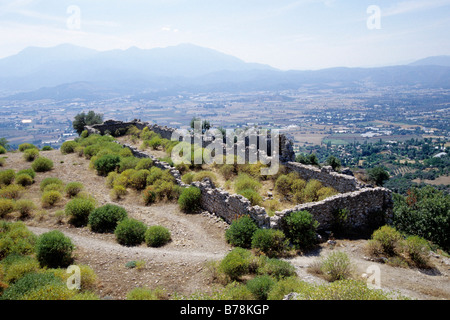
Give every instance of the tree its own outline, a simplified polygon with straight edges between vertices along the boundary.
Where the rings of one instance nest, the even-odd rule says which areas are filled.
[[[80,136],[83,131],[85,126],[88,125],[100,124],[103,123],[103,114],[97,114],[93,111],[92,110],[87,113],[87,114],[83,112],[81,113],[76,115],[73,122],[73,127],[77,132]]]
[[[341,166],[341,164],[340,160],[336,157],[332,155],[328,157],[327,161],[326,161],[328,165],[330,165],[333,169],[334,171],[338,170]]]
[[[206,120],[203,120],[201,124],[202,130],[203,132],[209,130],[211,127],[211,125],[210,121]],[[199,122],[202,120],[199,118],[195,117],[191,119],[190,123],[190,127],[194,130],[195,122]]]
[[[1,146],[7,150],[11,149],[10,148],[8,140],[5,138],[0,138],[0,146]]]
[[[385,183],[384,182],[388,180],[390,176],[389,174],[384,168],[380,167],[375,167],[373,168],[368,170],[369,177],[377,184],[375,185],[381,186]]]

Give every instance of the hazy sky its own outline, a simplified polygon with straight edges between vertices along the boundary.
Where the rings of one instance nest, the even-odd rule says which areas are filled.
[[[282,69],[315,69],[340,66],[361,67],[407,63],[427,56],[440,55],[450,55],[450,0],[412,0],[404,1],[382,0],[171,0],[70,0],[20,0],[6,1],[0,0],[0,57],[12,55],[29,46],[52,46],[64,43],[70,43],[99,50],[124,49],[134,46],[145,49],[190,43],[215,49],[250,62],[264,63]]]

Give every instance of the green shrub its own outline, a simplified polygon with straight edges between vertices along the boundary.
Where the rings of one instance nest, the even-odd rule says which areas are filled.
[[[28,149],[24,151],[23,156],[23,157],[26,161],[31,162],[38,158],[39,156],[39,150],[37,149],[31,148],[33,149]]]
[[[30,256],[25,256],[18,254],[14,253],[9,255],[4,259],[0,263],[0,270],[3,268],[4,273],[3,278],[7,283],[11,284],[15,282],[21,278],[28,273],[32,272],[36,272],[39,270],[40,266],[38,261]]]
[[[39,236],[36,243],[36,257],[40,263],[42,267],[56,268],[65,267],[69,266],[73,260],[72,253],[74,249],[74,244],[73,246],[72,241],[61,232],[57,230],[52,230],[54,231],[47,232]]]
[[[75,151],[75,149],[78,145],[79,144],[74,141],[65,141],[61,146],[60,150],[62,154],[67,154],[76,152]]]
[[[130,177],[130,182],[131,186],[137,190],[142,190],[146,187],[147,183],[147,178],[150,174],[150,171],[146,169],[142,169],[133,173]]]
[[[217,178],[215,174],[213,172],[209,171],[198,171],[200,172],[196,172],[193,177],[193,181],[201,181],[206,178],[208,178],[214,183],[218,182],[217,181]]]
[[[110,197],[115,200],[118,200],[124,197],[128,192],[126,188],[124,186],[120,185],[115,185],[111,191],[110,192]]]
[[[4,166],[6,161],[4,157],[3,157],[1,158],[0,159],[0,167],[3,167]]]
[[[418,267],[423,268],[430,268],[430,261],[429,256],[430,246],[426,240],[418,236],[410,236],[406,238],[403,247],[403,249],[406,253],[412,264]]]
[[[32,177],[30,175],[26,174],[18,174],[15,179],[16,184],[20,185],[24,187],[27,186],[32,185],[34,181]]]
[[[53,183],[46,185],[43,191],[45,192],[50,191],[55,191],[62,192],[64,188],[64,185],[56,183]]]
[[[261,187],[261,183],[248,175],[243,173],[240,173],[236,179],[235,181],[234,188],[236,193],[240,193],[242,191],[247,189],[251,189],[255,191],[258,191]]]
[[[36,205],[35,204],[32,200],[25,199],[21,199],[15,202],[15,210],[19,212],[21,215],[21,217],[25,217],[29,215],[32,211],[36,209]]]
[[[150,170],[150,174],[147,179],[147,185],[151,185],[153,184],[158,180],[163,180],[165,181],[174,182],[175,180],[168,170],[163,170],[157,167],[152,167]]]
[[[399,251],[400,242],[403,240],[403,236],[395,228],[385,225],[376,230],[372,235],[372,239],[380,244],[382,249],[383,253],[389,256],[395,256]]]
[[[117,172],[113,171],[111,172],[109,172],[106,178],[106,182],[105,185],[109,188],[113,188],[115,180],[120,176]]]
[[[24,169],[17,172],[16,175],[26,174],[30,176],[33,180],[35,178],[36,174],[33,169],[29,168],[28,169]]]
[[[233,221],[228,229],[226,230],[225,235],[227,242],[234,246],[245,248],[250,248],[252,240],[254,233],[258,230],[258,226],[256,224],[249,216],[245,215],[236,220]]]
[[[158,200],[165,200],[165,199],[169,201],[174,199],[178,199],[181,193],[183,188],[176,185],[172,182],[161,180],[157,180],[153,185],[156,196]]]
[[[18,199],[24,189],[25,188],[20,185],[16,184],[13,184],[9,185],[0,189],[0,198],[13,199]]]
[[[189,172],[185,174],[182,177],[182,182],[186,184],[190,184],[189,185],[195,180],[193,180],[194,178],[194,174],[193,172]]]
[[[246,189],[239,192],[239,194],[243,196],[250,201],[250,202],[252,206],[259,205],[263,202],[262,196],[256,191],[252,189]]]
[[[140,170],[145,169],[150,170],[153,165],[153,160],[150,158],[143,158],[138,161],[136,166],[135,167],[136,170]]]
[[[159,145],[160,147],[162,143],[162,139],[161,138],[156,136],[157,137],[154,137],[150,140],[146,144],[154,150],[158,149]]]
[[[6,215],[14,211],[15,207],[15,204],[13,200],[12,199],[0,198],[0,218],[2,218]]]
[[[32,164],[32,169],[36,172],[45,172],[49,171],[53,169],[53,161],[47,158],[43,157],[38,157]]]
[[[238,281],[234,281],[228,284],[227,284],[225,288],[221,292],[223,301],[224,300],[254,300],[255,298],[245,284],[237,282]]]
[[[328,281],[344,280],[350,277],[352,270],[352,266],[349,258],[346,253],[339,251],[330,253],[322,262],[321,265],[321,270],[326,277]]]
[[[180,209],[184,211],[185,212],[190,213],[194,212],[200,208],[201,195],[201,191],[199,188],[192,186],[189,187],[184,189],[179,197],[178,202]]]
[[[128,217],[126,210],[122,207],[115,205],[111,204],[107,204],[103,206],[98,208],[97,208],[91,212],[88,219],[88,223],[90,226],[92,231],[100,233],[112,233],[116,228],[119,222],[120,222]]]
[[[65,187],[64,191],[67,197],[73,197],[79,194],[84,188],[83,184],[79,182],[69,182]]]
[[[13,222],[0,221],[0,259],[12,253],[16,253],[26,255],[34,253],[35,249],[35,245],[37,237],[30,231],[29,231],[24,223],[20,221],[11,223]]]
[[[129,169],[135,169],[137,165],[139,162],[139,158],[137,158],[133,156],[129,156],[127,157],[121,157],[121,159],[119,165],[118,172],[121,173]]]
[[[285,236],[285,235],[281,230],[269,229],[258,229],[253,235],[251,243],[252,248],[259,250],[265,254],[270,257],[282,255],[286,251],[288,247],[288,241]]]
[[[68,217],[69,215],[69,223],[77,227],[81,227],[87,225],[88,223],[89,216],[95,208],[93,201],[89,199],[79,198],[74,198],[68,202],[65,208],[65,212]]]
[[[286,261],[275,258],[269,258],[265,256],[260,256],[259,261],[259,265],[257,271],[258,274],[268,275],[278,280],[283,278],[295,276],[296,275],[295,268],[293,265]]]
[[[63,181],[58,178],[54,177],[49,177],[44,179],[43,179],[40,184],[40,190],[43,191],[44,191],[47,186],[51,184],[55,184],[59,185],[63,187],[64,184]]]
[[[220,262],[219,269],[232,280],[237,280],[249,271],[250,263],[251,253],[245,249],[237,247],[227,254]]]
[[[294,292],[302,294],[308,292],[313,289],[312,285],[300,280],[297,276],[283,278],[277,281],[272,288],[268,295],[267,300],[281,300],[288,294]]]
[[[308,211],[298,211],[292,213],[285,218],[285,225],[284,232],[294,245],[298,249],[306,249],[310,248],[316,244],[317,240],[316,230],[317,230],[319,224]]]
[[[6,154],[7,152],[7,150],[2,146],[0,146],[0,154]]]
[[[235,169],[233,165],[229,164],[225,164],[221,166],[219,170],[220,174],[227,180],[231,179],[232,177],[235,173]]]
[[[285,196],[289,194],[291,191],[292,184],[292,180],[286,175],[280,175],[277,179],[275,185],[275,190],[281,194]]]
[[[263,276],[258,276],[248,281],[247,281],[246,285],[249,290],[250,290],[257,300],[267,300],[268,294],[275,284],[275,280],[271,277],[267,275],[261,275]]]
[[[154,203],[156,201],[157,195],[155,191],[155,187],[153,186],[148,186],[142,193],[142,195],[144,202],[145,205],[150,205]]]
[[[140,221],[133,219],[123,219],[117,226],[114,232],[117,240],[119,244],[126,246],[135,246],[139,245],[145,241],[145,233],[147,229],[146,225]]]
[[[29,143],[22,143],[24,144],[20,144],[18,149],[19,149],[20,152],[23,152],[28,149],[36,149],[38,148],[34,145]]]
[[[4,185],[8,185],[12,184],[15,178],[15,171],[11,169],[7,169],[7,170],[0,171],[0,186]]]
[[[106,176],[107,176],[108,173],[116,170],[120,163],[120,156],[116,155],[109,154],[105,155],[104,155],[97,159],[94,163],[94,167],[97,171],[99,175]]]
[[[41,150],[42,151],[50,151],[54,149],[50,146],[48,145],[47,145],[46,145],[42,147]]]
[[[145,241],[148,246],[153,247],[160,247],[166,244],[171,240],[171,236],[170,231],[166,228],[162,226],[152,226],[147,229],[147,230],[145,234]]]
[[[42,196],[41,198],[41,202],[44,207],[51,207],[55,205],[56,203],[62,199],[62,196],[60,192],[58,191],[45,191]]]

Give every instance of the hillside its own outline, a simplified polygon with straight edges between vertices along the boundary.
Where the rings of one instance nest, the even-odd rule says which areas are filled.
[[[164,201],[148,206],[143,205],[141,193],[129,188],[127,195],[120,200],[111,199],[110,190],[106,185],[107,178],[97,175],[94,169],[89,167],[89,160],[74,153],[64,155],[58,150],[40,152],[41,156],[51,159],[55,166],[50,172],[36,173],[35,182],[22,193],[21,198],[33,200],[37,207],[29,217],[23,220],[31,231],[39,235],[50,230],[56,229],[61,231],[72,240],[76,247],[75,254],[75,264],[89,265],[99,277],[94,290],[101,298],[125,299],[128,292],[136,287],[144,286],[152,289],[164,287],[172,299],[175,293],[189,295],[198,292],[211,293],[222,286],[212,280],[208,261],[218,261],[227,255],[232,248],[225,240],[225,232],[227,225],[221,220],[209,214],[187,214],[181,211],[176,202]],[[450,299],[450,259],[435,253],[431,255],[432,269],[401,268],[368,259],[365,249],[368,240],[361,239],[357,240],[339,239],[334,242],[322,242],[315,249],[304,254],[297,254],[282,258],[294,266],[299,279],[308,283],[326,284],[323,278],[307,271],[320,259],[336,251],[346,252],[355,268],[353,278],[362,280],[361,276],[369,266],[376,265],[381,269],[381,285],[383,289],[397,291],[404,295],[414,299]],[[67,218],[57,213],[63,209],[69,200],[66,196],[50,208],[41,206],[41,196],[40,183],[47,177],[57,177],[65,183],[76,181],[83,183],[85,192],[95,198],[97,207],[109,203],[115,203],[125,208],[129,216],[143,222],[147,225],[162,225],[169,229],[172,235],[172,241],[160,248],[151,248],[144,244],[133,247],[126,247],[117,243],[113,234],[94,233],[87,227],[75,227],[68,223]],[[2,170],[11,169],[17,171],[30,168],[30,162],[24,161],[22,152],[8,152]],[[131,261],[144,261],[144,267],[130,269],[124,266]],[[16,221],[21,219],[16,211],[4,217],[9,221]]]

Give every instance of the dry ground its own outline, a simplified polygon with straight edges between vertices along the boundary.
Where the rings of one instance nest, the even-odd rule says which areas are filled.
[[[163,225],[171,231],[173,241],[161,248],[149,248],[144,244],[138,247],[125,247],[117,244],[113,234],[95,234],[87,228],[74,228],[63,222],[59,224],[54,212],[64,209],[67,198],[51,209],[40,207],[40,195],[39,184],[45,177],[57,177],[66,182],[79,181],[83,183],[87,192],[96,198],[98,206],[108,203],[113,203],[109,196],[109,190],[105,185],[105,178],[96,175],[95,171],[89,168],[89,161],[74,154],[64,155],[55,150],[40,154],[53,160],[55,167],[51,172],[37,174],[35,183],[21,197],[34,200],[38,207],[33,216],[25,222],[36,235],[54,229],[59,229],[72,239],[76,246],[75,263],[89,265],[99,277],[98,293],[102,298],[125,299],[127,292],[135,287],[144,286],[151,288],[162,287],[172,294],[176,292],[188,295],[197,291],[207,292],[213,290],[205,263],[209,261],[221,259],[231,248],[224,239],[225,223],[218,219],[206,214],[196,214],[188,215],[181,212],[176,203],[161,203],[147,207],[142,204],[139,194],[132,192],[125,199],[118,203],[128,211],[129,216],[143,221],[148,225]],[[450,259],[433,254],[432,258],[435,268],[429,271],[393,267],[366,259],[364,251],[365,240],[338,240],[336,245],[332,246],[324,243],[315,251],[307,255],[297,256],[288,260],[296,267],[300,279],[312,282],[323,282],[323,280],[307,272],[307,267],[319,258],[325,256],[332,250],[343,250],[348,253],[355,267],[355,277],[360,277],[372,263],[378,265],[381,270],[381,286],[386,289],[396,290],[415,299],[450,299]],[[21,153],[8,153],[4,169],[11,168],[18,170],[30,167],[30,163],[23,160]],[[125,264],[132,260],[146,262],[140,270],[126,268]],[[18,218],[12,214],[8,218],[13,220]]]

